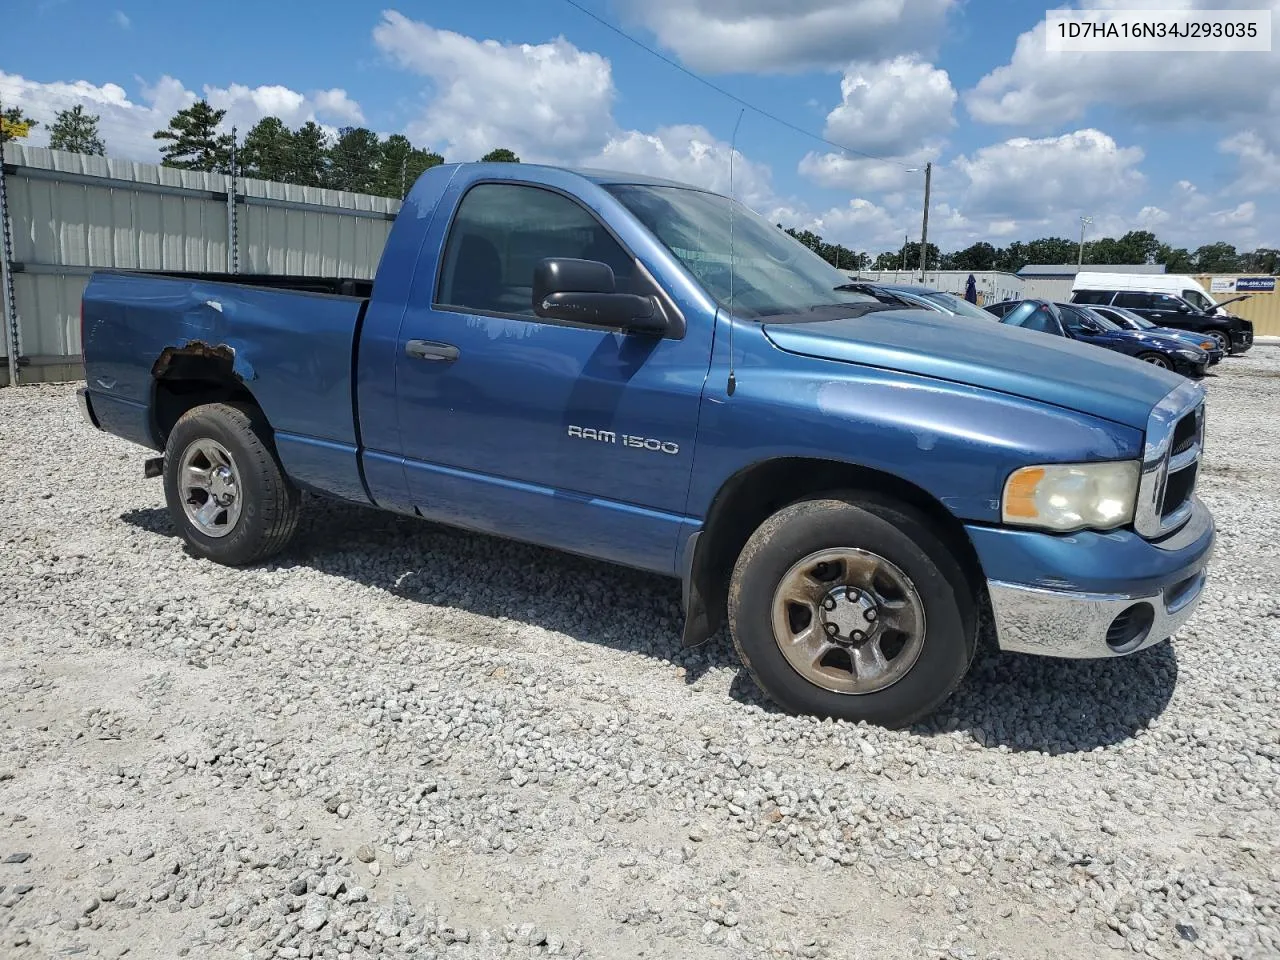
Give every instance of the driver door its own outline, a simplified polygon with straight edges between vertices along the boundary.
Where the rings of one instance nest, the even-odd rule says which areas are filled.
[[[441,209],[456,208],[448,224],[431,228],[441,256],[434,283],[415,283],[401,328],[396,367],[397,408],[407,487],[414,507],[425,517],[664,573],[674,572],[677,537],[687,500],[701,392],[710,364],[710,330],[692,324],[685,333],[660,337],[537,318],[531,301],[535,266],[546,257],[598,260],[613,268],[618,292],[637,292],[648,281],[634,258],[592,212],[568,195],[543,187],[506,180],[477,183],[442,200]]]

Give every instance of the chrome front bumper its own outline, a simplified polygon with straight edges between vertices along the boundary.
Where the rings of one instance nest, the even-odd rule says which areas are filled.
[[[1157,593],[1141,596],[1067,592],[996,581],[988,582],[1000,649],[1007,651],[1067,658],[1101,658],[1128,655],[1170,637],[1189,619],[1201,599],[1208,571],[1203,567],[1192,576]]]

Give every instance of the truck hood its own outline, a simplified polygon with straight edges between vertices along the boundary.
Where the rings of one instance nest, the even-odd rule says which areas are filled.
[[[1186,380],[1179,375],[1100,347],[998,323],[920,310],[897,310],[869,313],[861,317],[763,324],[764,334],[777,348],[799,355],[876,367],[967,384],[1043,402],[1143,430],[1154,405]]]

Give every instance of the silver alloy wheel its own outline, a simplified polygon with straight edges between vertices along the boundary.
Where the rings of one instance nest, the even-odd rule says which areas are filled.
[[[1162,356],[1154,354],[1149,354],[1144,359],[1146,363],[1165,369],[1169,369],[1171,364]]]
[[[217,441],[209,438],[202,438],[193,441],[184,449],[179,462],[178,489],[187,518],[203,535],[213,538],[221,538],[232,532],[240,516],[242,508],[241,482],[237,467],[228,450]]]
[[[772,606],[773,637],[790,665],[807,681],[829,691],[846,694],[868,694],[890,687],[909,672],[923,649],[926,625],[923,603],[911,580],[895,565],[879,555],[855,547],[817,551],[800,560],[786,572],[775,591]]]
[[[1230,342],[1227,336],[1217,331],[1209,331],[1206,335],[1217,343],[1225,355],[1230,352]]]

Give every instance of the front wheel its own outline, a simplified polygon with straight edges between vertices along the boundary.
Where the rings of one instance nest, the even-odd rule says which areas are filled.
[[[752,535],[737,561],[730,584],[729,618],[736,649],[757,683],[774,702],[793,712],[899,727],[932,713],[950,694],[968,671],[976,646],[976,613],[972,590],[954,557],[922,516],[902,505],[852,495],[801,501],[776,512]]]
[[[1158,353],[1150,352],[1138,354],[1138,358],[1144,362],[1163,369],[1172,369],[1172,364],[1166,357]]]
[[[201,556],[231,566],[248,564],[276,554],[286,546],[297,528],[300,494],[284,474],[277,459],[268,426],[255,408],[229,404],[208,404],[191,409],[179,419],[166,441],[164,483],[167,504],[174,523],[190,547]]]
[[[1214,340],[1225,356],[1231,353],[1231,343],[1229,337],[1225,334],[1219,331],[1209,331],[1205,335]]]

